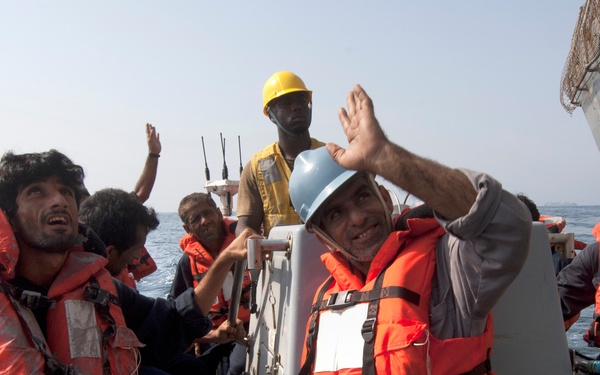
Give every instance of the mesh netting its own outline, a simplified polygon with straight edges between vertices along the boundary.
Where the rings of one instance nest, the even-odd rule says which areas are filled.
[[[580,104],[577,99],[578,93],[581,89],[581,85],[586,75],[598,61],[600,49],[600,0],[587,0],[585,4],[581,7],[578,19],[572,39],[569,55],[565,64],[562,75],[561,84],[561,103],[566,110],[571,114]]]

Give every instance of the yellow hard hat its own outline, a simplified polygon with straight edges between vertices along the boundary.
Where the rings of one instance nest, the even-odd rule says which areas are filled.
[[[289,71],[282,71],[274,74],[268,79],[263,88],[263,113],[268,117],[267,108],[268,104],[274,99],[293,92],[307,92],[309,104],[312,100],[312,91],[308,90],[300,77]]]

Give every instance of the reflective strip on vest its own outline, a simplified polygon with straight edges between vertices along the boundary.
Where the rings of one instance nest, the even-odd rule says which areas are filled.
[[[263,223],[263,235],[267,238],[270,231],[274,226],[283,225],[300,224],[301,220],[291,205],[288,187],[291,171],[285,160],[277,141],[253,155],[250,163],[262,201],[264,214]],[[310,149],[315,149],[324,146],[325,144],[311,137],[311,142]]]
[[[231,300],[231,296],[234,280],[233,274],[231,272],[227,272],[227,274],[223,283],[222,288],[223,296],[225,301],[229,301]],[[217,301],[214,303],[218,303],[218,298],[217,296]]]
[[[102,351],[100,346],[102,341],[101,333],[98,328],[98,324],[96,318],[94,303],[87,301],[73,300],[69,300],[65,302],[65,310],[67,317],[67,325],[69,340],[71,358],[80,358],[84,357],[95,358],[102,358]]]
[[[362,368],[363,360],[363,352],[364,340],[361,333],[362,326],[367,316],[368,303],[362,303],[340,310],[329,310],[321,312],[316,347],[317,348],[314,368],[314,372],[334,372],[346,368]]]

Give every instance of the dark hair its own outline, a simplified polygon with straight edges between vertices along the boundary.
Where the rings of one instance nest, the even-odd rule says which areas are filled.
[[[534,221],[539,221],[540,219],[540,214],[538,210],[537,205],[529,198],[526,195],[522,194],[517,194],[517,198],[522,201],[529,210],[531,214],[533,222]]]
[[[84,178],[84,172],[82,167],[73,163],[67,156],[53,149],[40,153],[30,153],[18,155],[10,151],[5,153],[0,161],[0,208],[4,210],[9,218],[13,218],[17,210],[16,199],[20,189],[33,183],[45,180],[50,177],[57,176],[63,184],[74,190],[76,202],[79,206]]]
[[[95,193],[85,200],[81,205],[79,217],[84,222],[97,234],[106,246],[114,246],[119,252],[123,252],[135,244],[138,225],[143,225],[149,231],[156,229],[159,223],[155,209],[148,208],[138,201],[134,195],[119,189],[106,188]]]
[[[193,193],[184,197],[179,204],[178,213],[181,220],[184,224],[187,224],[187,216],[191,208],[199,204],[204,203],[208,204],[216,210],[218,209],[215,202],[209,194],[205,193]]]

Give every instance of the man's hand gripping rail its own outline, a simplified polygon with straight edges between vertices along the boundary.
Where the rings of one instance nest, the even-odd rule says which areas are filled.
[[[292,247],[292,238],[290,234],[287,239],[273,239],[253,238],[247,239],[247,247],[248,251],[247,256],[247,267],[250,273],[251,285],[250,313],[256,313],[257,311],[256,290],[261,269],[262,269],[264,260],[271,260],[274,251],[285,251],[286,258],[289,259],[289,253]],[[235,281],[237,284],[237,279]]]

